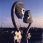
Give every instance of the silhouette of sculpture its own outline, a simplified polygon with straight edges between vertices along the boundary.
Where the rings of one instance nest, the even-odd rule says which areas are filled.
[[[14,41],[17,40],[17,42],[19,42],[19,43],[24,43],[25,42],[25,43],[28,43],[27,33],[28,34],[30,28],[30,26],[32,22],[32,16],[31,16],[31,13],[30,10],[26,10],[24,14],[24,6],[22,2],[16,1],[12,6],[12,8],[11,8],[11,18],[12,18],[12,21],[16,31],[15,31],[15,37],[14,37]],[[28,23],[29,24],[28,27],[26,28],[25,34],[23,33],[23,35],[21,35],[21,32],[20,29],[21,27],[20,27],[16,24],[15,18],[14,18],[14,14],[16,14],[16,16],[20,19],[22,19],[23,16],[24,16],[23,21],[24,23]],[[23,41],[20,40],[23,39],[23,37],[25,37]],[[20,34],[18,35],[18,34]],[[20,39],[20,38],[22,38]],[[25,39],[26,38],[26,39]],[[23,41],[24,41],[24,42]]]

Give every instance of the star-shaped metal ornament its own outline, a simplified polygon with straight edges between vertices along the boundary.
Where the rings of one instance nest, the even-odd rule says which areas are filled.
[[[29,32],[27,37],[29,40],[31,36]]]
[[[20,41],[22,38],[20,30],[18,33],[17,31],[15,32],[14,41],[17,40],[17,42],[21,42]]]

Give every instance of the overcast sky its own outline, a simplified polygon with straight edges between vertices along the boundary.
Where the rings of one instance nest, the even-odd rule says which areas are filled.
[[[34,27],[42,27],[43,29],[43,0],[0,0],[0,28],[2,24],[2,27],[13,27],[12,21],[11,18],[11,8],[13,4],[15,1],[19,1],[23,2],[25,9],[26,10],[30,10],[33,18],[33,22],[31,26]],[[23,20],[20,20],[16,19],[17,24],[20,26],[25,26],[25,27],[29,25],[24,23],[23,24]]]

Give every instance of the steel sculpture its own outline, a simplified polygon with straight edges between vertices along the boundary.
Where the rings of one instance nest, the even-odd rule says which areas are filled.
[[[19,43],[24,43],[22,42],[21,41],[21,40],[23,36],[21,35],[22,31],[21,33],[20,28],[16,23],[14,16],[15,15],[20,19],[22,19],[22,16],[24,16],[23,21],[24,23],[28,23],[29,24],[27,28],[26,29],[25,35],[26,37],[26,43],[28,43],[28,38],[30,39],[30,33],[28,33],[31,25],[32,23],[32,18],[30,10],[26,10],[24,14],[24,6],[22,2],[16,1],[12,6],[11,11],[11,15],[12,21],[16,31],[15,30],[14,42],[17,41]],[[29,37],[27,37],[28,35]]]

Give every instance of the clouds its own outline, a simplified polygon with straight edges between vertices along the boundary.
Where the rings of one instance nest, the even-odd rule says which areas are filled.
[[[43,28],[43,17],[38,17],[40,18],[33,18],[33,22],[31,26],[32,27],[39,27]],[[4,20],[3,23],[1,23],[1,20],[0,23],[0,27],[1,25],[2,24],[2,27],[14,27],[12,22],[11,18],[6,18],[5,22]],[[29,24],[23,23],[23,22],[22,18],[21,20],[16,18],[16,21],[17,25],[21,26],[22,27],[27,27],[28,25]]]
[[[33,22],[31,26],[35,27],[39,27],[43,28],[43,17],[38,17],[40,18],[33,18]]]
[[[10,18],[5,18],[7,19],[2,22],[4,23],[1,23],[2,27],[13,27],[13,26],[12,22]]]
[[[1,20],[0,22],[0,28],[1,26]]]

